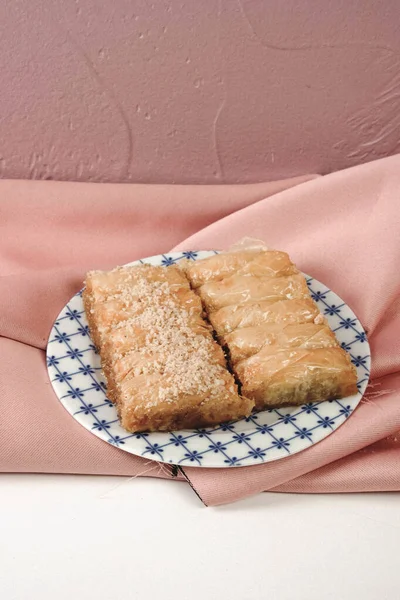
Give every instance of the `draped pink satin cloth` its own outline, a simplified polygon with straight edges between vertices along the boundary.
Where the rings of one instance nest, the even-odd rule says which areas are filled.
[[[177,478],[186,478],[207,506],[226,503],[266,490],[290,492],[400,491],[400,394],[400,155],[323,177],[307,176],[286,181],[238,186],[181,186],[67,183],[56,182],[0,181],[0,472],[23,472],[138,475],[174,478],[168,468],[128,454],[101,441],[74,421],[57,400],[47,377],[44,352],[51,325],[65,302],[79,289],[87,269],[109,267],[170,250],[224,248],[246,235],[263,239],[272,247],[287,250],[299,267],[329,285],[353,308],[369,333],[373,362],[372,376],[375,386],[351,418],[332,435],[303,453],[261,466],[232,469],[187,468]]]

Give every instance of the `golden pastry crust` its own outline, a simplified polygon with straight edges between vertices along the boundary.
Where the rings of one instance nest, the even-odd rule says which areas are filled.
[[[302,299],[309,297],[309,291],[304,276],[297,274],[286,277],[261,277],[241,275],[233,275],[221,281],[217,282],[206,283],[197,290],[207,311],[211,313],[227,306],[237,305],[252,304],[258,302],[274,302],[286,299]]]
[[[166,383],[164,378],[156,373],[124,378],[118,386],[119,396],[119,407],[121,418],[121,424],[127,431],[163,431],[167,430],[210,426],[223,422],[248,416],[254,406],[254,402],[238,395],[232,377],[222,365],[217,373],[217,382],[208,392],[194,391],[181,392],[172,402],[164,392]],[[134,397],[136,402],[131,402]]]
[[[267,407],[286,405],[297,405],[317,401],[346,397],[357,393],[357,377],[355,368],[350,359],[349,355],[340,347],[333,348],[301,349],[288,349],[272,354],[261,351],[255,355],[238,363],[234,369],[242,384],[242,393],[255,400],[257,409],[261,410]]]
[[[156,282],[166,282],[171,287],[176,286],[190,288],[189,282],[182,271],[175,265],[171,265],[167,270],[163,269],[158,266],[144,264],[142,265],[117,267],[109,271],[103,271],[95,270],[87,272],[85,283],[85,293],[92,297],[92,303],[103,302],[110,298],[121,294],[125,296],[128,290],[133,290],[138,282],[144,279],[149,283]]]
[[[236,252],[218,254],[199,261],[187,261],[183,266],[194,289],[198,288],[206,283],[220,281],[233,274],[239,275],[262,276],[286,276],[294,274],[298,272],[296,268],[291,261],[287,253],[274,250],[244,250]]]
[[[122,323],[130,320],[143,311],[146,305],[144,301],[148,295],[168,296],[172,294],[177,302],[191,313],[201,315],[202,307],[200,299],[192,292],[185,276],[175,265],[165,268],[146,265],[134,267],[121,267],[109,272],[110,281],[107,286],[107,272],[93,271],[88,273],[86,279],[86,286],[82,295],[83,301],[94,343],[99,348],[111,331]]]
[[[296,404],[314,400],[319,401],[356,393],[357,374],[348,354],[340,348],[326,321],[311,298],[305,278],[292,264],[287,256],[274,258],[282,263],[282,270],[276,267],[268,275],[263,270],[270,259],[265,251],[245,253],[239,258],[233,253],[222,254],[197,263],[186,270],[202,301],[211,323],[226,351],[245,395],[255,400],[258,409],[281,404]]]
[[[155,267],[149,268],[127,267],[123,274],[112,272],[107,286],[107,274],[88,275],[89,284],[83,295],[92,336],[99,349],[109,397],[116,404],[122,426],[130,432],[165,430],[175,427],[198,427],[249,416],[255,402],[239,396],[234,379],[227,369],[223,351],[213,338],[211,328],[202,317],[203,308],[200,300],[190,288],[184,274],[174,267]],[[127,268],[134,273],[126,273]]]
[[[103,352],[109,356],[116,356],[121,357],[134,350],[138,350],[146,345],[148,339],[151,340],[158,335],[156,328],[151,331],[146,327],[142,327],[136,319],[131,319],[110,330],[103,343]],[[199,335],[209,336],[212,331],[210,326],[199,314],[193,313],[188,316],[189,325],[193,332]]]
[[[225,307],[209,315],[209,319],[211,324],[220,337],[237,329],[271,323],[305,323],[309,322],[322,323],[325,321],[316,304],[310,297],[302,299],[294,300],[283,300],[276,302],[271,301],[257,302],[247,305],[234,305]]]
[[[257,353],[262,349],[265,354],[275,354],[283,349],[294,348],[308,349],[334,347],[338,345],[337,339],[331,329],[325,324],[306,323],[300,324],[283,324],[275,323],[239,329],[223,337],[223,342],[228,346],[232,365]]]

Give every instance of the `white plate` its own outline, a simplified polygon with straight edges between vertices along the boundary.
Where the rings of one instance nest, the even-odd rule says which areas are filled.
[[[127,452],[153,460],[183,466],[213,467],[250,466],[276,460],[305,450],[334,432],[351,414],[359,403],[368,383],[370,367],[370,350],[364,329],[350,308],[335,294],[317,280],[307,277],[311,292],[342,346],[349,351],[358,373],[358,394],[344,399],[264,411],[242,420],[205,429],[150,433],[130,434],[120,427],[115,407],[107,398],[105,385],[100,366],[100,360],[91,341],[80,291],[75,295],[62,310],[52,328],[47,347],[47,361],[50,380],[57,396],[69,413],[84,427],[103,440]],[[169,265],[184,259],[198,260],[217,253],[211,251],[164,254],[144,259],[131,264],[147,263],[155,265]]]

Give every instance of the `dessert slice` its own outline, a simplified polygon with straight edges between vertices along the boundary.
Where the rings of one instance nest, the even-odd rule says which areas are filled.
[[[153,323],[150,328],[148,324],[144,324],[148,311],[144,314],[142,319],[135,318],[135,314],[125,321],[122,321],[116,326],[111,329],[104,338],[102,346],[104,355],[114,355],[121,357],[134,350],[138,350],[146,345],[147,341],[151,342],[158,336],[158,327]],[[201,335],[209,336],[212,330],[210,326],[202,317],[200,313],[188,310],[186,304],[186,309],[188,313],[187,317],[190,327],[194,333]],[[177,306],[181,306],[178,298],[174,295],[173,300]],[[141,314],[137,313],[136,317]]]
[[[161,296],[155,301],[148,298],[143,310],[118,324],[105,335],[101,347],[101,357],[103,370],[107,380],[108,397],[114,402],[118,402],[118,395],[117,384],[130,375],[138,375],[145,371],[146,363],[153,363],[162,368],[162,363],[173,357],[174,348],[170,345],[166,350],[166,357],[160,350],[162,340],[169,335],[168,341],[172,344],[172,337],[174,333],[168,325],[178,319],[184,319],[186,335],[201,337],[201,336],[213,341],[210,326],[204,321],[199,312],[191,310],[186,302],[183,306],[179,294],[172,294],[167,298]],[[220,363],[226,366],[223,354],[214,341],[211,351],[217,347],[220,353],[217,357]]]
[[[275,354],[283,349],[295,348],[308,349],[334,347],[338,346],[337,340],[331,329],[325,324],[306,323],[300,324],[278,324],[276,323],[238,329],[231,333],[224,336],[224,343],[229,348],[230,358],[233,365],[263,350],[264,355],[271,354]]]
[[[116,400],[122,426],[129,432],[167,430],[214,425],[229,420],[238,419],[249,415],[255,403],[238,395],[237,388],[232,375],[227,371],[223,354],[219,346],[211,338],[179,334],[171,347],[169,343],[158,351],[151,350],[129,354],[112,364],[109,380],[116,392]],[[166,330],[164,340],[169,336]]]
[[[300,299],[309,297],[309,290],[304,276],[300,274],[296,274],[291,276],[283,277],[232,275],[227,278],[217,282],[206,283],[197,290],[207,311],[211,313],[227,306],[249,304],[266,301],[273,302],[285,299]]]
[[[298,272],[296,268],[291,261],[287,253],[274,250],[267,251],[261,250],[244,250],[236,252],[218,254],[202,260],[196,261],[188,261],[184,268],[191,282],[192,287],[196,289],[206,283],[220,281],[233,274],[240,275],[271,276],[286,276],[294,274]]]
[[[186,270],[192,284],[201,298],[210,322],[226,350],[244,395],[255,400],[257,409],[285,404],[295,404],[343,397],[357,392],[357,374],[348,354],[339,346],[335,337],[312,299],[304,276],[298,272],[290,260],[277,253],[273,260],[282,261],[283,269],[275,268],[267,275],[260,272],[272,258],[268,250],[255,253],[244,253],[239,260],[235,253],[219,254],[220,264],[216,256],[199,262]],[[212,282],[205,282],[205,276],[211,272]]]
[[[254,405],[253,401],[239,396],[233,376],[229,373],[221,347],[214,341],[210,326],[202,319],[202,305],[197,295],[191,290],[184,274],[176,267],[148,267],[138,266],[111,271],[107,283],[107,273],[88,274],[87,287],[83,295],[91,333],[100,351],[103,369],[107,380],[109,397],[116,404],[122,426],[130,432],[166,430],[178,428],[214,425],[227,420],[235,420],[249,415]]]
[[[211,324],[220,337],[237,329],[272,323],[306,323],[310,322],[319,323],[323,323],[324,319],[314,301],[309,297],[304,299],[256,302],[251,304],[227,306],[213,313],[209,314],[209,319]]]
[[[234,369],[242,384],[242,393],[253,399],[258,410],[285,405],[297,405],[312,402],[346,397],[357,393],[356,372],[348,354],[340,347],[330,348],[298,349],[286,349],[271,355],[266,347],[253,356],[238,363]]]
[[[110,271],[89,271],[86,276],[84,297],[91,297],[92,303],[103,302],[111,297],[122,296],[126,296],[129,291],[133,290],[136,285],[145,280],[148,283],[156,282],[161,283],[166,282],[171,289],[175,286],[189,288],[190,286],[188,281],[181,269],[174,265],[170,266],[168,270],[163,269],[158,266],[145,264],[141,265],[117,267]]]
[[[174,265],[167,269],[148,265],[129,267],[119,267],[108,272],[96,271],[89,272],[86,276],[85,287],[82,297],[93,341],[96,347],[100,348],[102,342],[113,328],[130,319],[144,310],[147,299],[150,295],[156,295],[164,298],[172,293],[177,300],[190,311],[201,316],[202,312],[201,302],[192,292],[184,273]]]

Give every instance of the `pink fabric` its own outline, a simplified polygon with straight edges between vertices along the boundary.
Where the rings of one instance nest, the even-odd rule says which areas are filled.
[[[400,444],[397,437],[400,425],[400,223],[397,198],[400,186],[400,155],[320,178],[315,178],[250,186],[192,187],[102,185],[41,182],[0,182],[0,336],[1,353],[0,372],[0,470],[10,472],[48,472],[170,476],[168,470],[104,444],[76,423],[57,402],[47,378],[43,351],[51,324],[64,303],[79,286],[87,268],[106,267],[170,249],[187,236],[176,249],[224,248],[245,235],[263,238],[272,246],[287,250],[300,267],[328,284],[351,305],[369,331],[373,357],[373,377],[380,384],[358,410],[336,433],[303,453],[258,467],[215,470],[188,468],[183,473],[207,505],[225,503],[265,490],[285,492],[324,492],[400,490]]]
[[[0,472],[32,472],[172,476],[166,467],[135,457],[106,444],[85,430],[71,418],[56,399],[47,376],[44,351],[51,326],[63,305],[81,286],[85,272],[91,268],[106,268],[142,257],[164,252],[194,232],[229,214],[289,187],[307,181],[311,177],[301,177],[286,181],[240,186],[180,186],[64,183],[15,181],[0,181]]]

